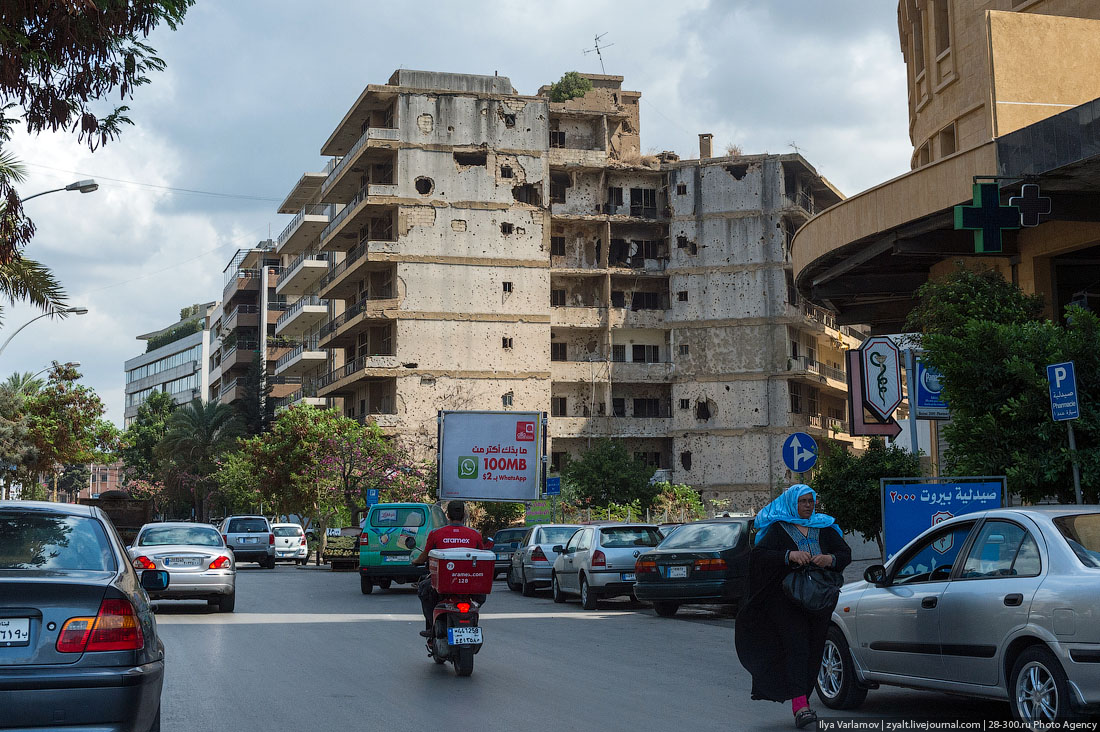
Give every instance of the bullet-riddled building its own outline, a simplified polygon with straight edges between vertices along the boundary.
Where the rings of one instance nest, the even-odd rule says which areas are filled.
[[[640,155],[639,93],[621,89],[622,76],[589,75],[594,89],[578,99],[552,103],[546,87],[533,96],[518,95],[507,78],[400,70],[385,85],[368,85],[320,149],[331,162],[320,172],[303,174],[278,210],[294,216],[275,244],[281,267],[274,294],[287,300],[274,333],[288,349],[273,373],[301,378],[301,388],[280,401],[280,406],[304,399],[338,406],[350,417],[372,420],[426,454],[434,447],[437,409],[536,409],[550,413],[551,461],[557,466],[603,436],[623,440],[636,456],[715,498],[740,506],[759,504],[785,476],[779,446],[792,429],[845,439],[842,351],[858,342],[858,332],[837,327],[828,313],[797,302],[788,253],[793,232],[810,215],[842,198],[800,155],[712,157],[705,135],[698,160]]]

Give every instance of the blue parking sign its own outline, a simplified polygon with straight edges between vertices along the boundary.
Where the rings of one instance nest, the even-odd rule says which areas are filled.
[[[1075,375],[1074,361],[1047,365],[1052,417],[1056,421],[1065,421],[1079,418],[1079,409]]]
[[[546,488],[545,495],[560,495],[561,491],[561,477],[550,477],[546,479]]]
[[[366,494],[366,502],[368,506],[375,505],[379,503],[379,489],[367,489]]]

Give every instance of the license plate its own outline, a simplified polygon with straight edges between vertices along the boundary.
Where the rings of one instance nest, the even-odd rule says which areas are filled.
[[[502,560],[507,560],[512,556],[508,553],[499,552],[501,553],[497,553],[497,559]]]
[[[383,555],[383,563],[390,563],[407,562],[409,558],[409,555]]]
[[[0,618],[0,646],[8,647],[15,646],[25,646],[29,645],[29,631],[30,623],[29,618]],[[479,633],[480,640],[480,629]]]
[[[635,573],[629,573],[623,572],[625,573],[621,573],[621,581],[626,582],[631,582],[635,581]]]
[[[239,539],[239,544],[252,544],[256,543],[257,539],[253,537],[243,537]]]
[[[480,627],[470,627],[466,628],[460,627],[453,627],[448,629],[448,643],[451,645],[459,645],[478,644],[482,643],[482,631]]]
[[[173,567],[197,567],[201,565],[201,559],[196,557],[167,557],[165,560],[165,565]]]
[[[668,569],[668,579],[686,578],[688,575],[688,566],[670,566]]]

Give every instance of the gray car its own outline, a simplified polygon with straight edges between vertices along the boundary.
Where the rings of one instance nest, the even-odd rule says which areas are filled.
[[[557,545],[564,545],[581,525],[575,524],[544,524],[529,528],[512,554],[507,579],[508,588],[513,591],[521,591],[524,596],[531,597],[537,588],[546,588],[550,586],[553,563],[556,558],[552,548]]]
[[[233,553],[224,543],[222,537],[216,529],[206,524],[183,522],[163,522],[143,525],[128,552],[133,565],[138,570],[153,569],[169,571],[171,585],[163,591],[149,594],[152,599],[204,599],[223,612],[233,612],[235,604],[235,565]]]
[[[275,568],[276,552],[274,533],[268,519],[262,516],[230,516],[223,521],[220,530],[226,545],[233,550],[235,562],[256,562],[262,567],[270,569]]]
[[[557,555],[550,578],[554,602],[564,602],[569,595],[578,595],[585,610],[595,609],[600,598],[631,595],[636,581],[635,567],[638,556],[660,543],[663,537],[656,525],[620,523],[584,526],[575,532],[566,545],[553,547]]]
[[[110,730],[159,731],[165,653],[146,591],[162,591],[170,582],[167,573],[159,570],[134,572],[123,545],[107,516],[96,506],[27,501],[0,501],[0,727],[22,729]]]
[[[1100,708],[1100,514],[1095,506],[1048,506],[985,511],[951,518],[924,531],[885,565],[873,565],[866,570],[863,581],[844,586],[833,616],[817,681],[817,692],[827,707],[849,710],[862,704],[868,689],[887,684],[1008,701],[1014,718],[1028,722],[1051,722]]]

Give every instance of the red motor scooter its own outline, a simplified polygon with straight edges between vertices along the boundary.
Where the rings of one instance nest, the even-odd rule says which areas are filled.
[[[426,643],[429,656],[438,664],[451,661],[457,676],[469,676],[473,670],[474,655],[480,651],[483,640],[479,619],[480,604],[476,598],[491,593],[496,556],[494,552],[471,549],[438,549],[429,552],[429,566],[432,586],[441,596],[433,611],[433,633]]]

